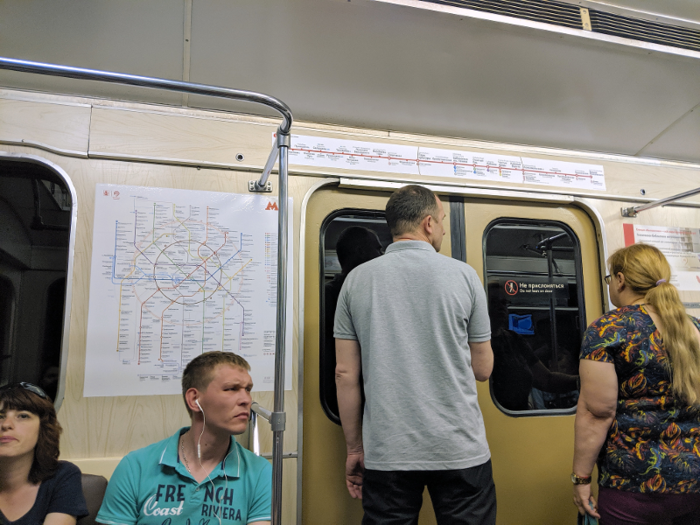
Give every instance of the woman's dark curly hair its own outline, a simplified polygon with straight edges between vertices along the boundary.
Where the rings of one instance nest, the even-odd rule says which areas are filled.
[[[58,421],[54,407],[49,397],[43,398],[19,385],[14,385],[0,389],[0,413],[8,410],[27,411],[37,415],[40,419],[40,426],[38,439],[34,452],[34,460],[27,480],[34,485],[52,477],[58,467],[59,447],[59,440],[62,429]]]

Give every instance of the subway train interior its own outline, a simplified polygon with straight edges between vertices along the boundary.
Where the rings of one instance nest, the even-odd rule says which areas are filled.
[[[362,504],[349,496],[344,479],[345,443],[338,414],[331,304],[326,288],[341,272],[335,248],[341,233],[354,225],[374,230],[384,250],[392,241],[383,211],[392,192],[405,184],[422,184],[436,192],[447,214],[441,254],[471,264],[484,284],[492,326],[511,331],[532,350],[537,366],[493,343],[496,365],[489,381],[477,385],[497,487],[498,525],[565,525],[577,519],[570,486],[580,341],[587,326],[612,307],[604,281],[609,253],[636,241],[654,243],[668,255],[687,313],[700,316],[700,5],[694,0],[121,0],[3,0],[0,13],[0,386],[22,380],[42,386],[54,400],[62,427],[61,458],[108,479],[126,453],[168,437],[190,422],[178,390],[184,365],[207,349],[240,352],[252,363],[255,400],[262,407],[287,414],[283,433],[259,417],[238,442],[272,460],[281,479],[279,524],[359,524]],[[427,492],[419,523],[436,523]],[[283,276],[287,294],[276,295]]]

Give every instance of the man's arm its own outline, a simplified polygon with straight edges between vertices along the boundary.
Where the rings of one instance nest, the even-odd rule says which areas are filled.
[[[350,495],[354,498],[362,499],[362,481],[364,469],[364,455],[362,439],[362,408],[360,379],[361,375],[361,359],[360,346],[357,340],[336,339],[336,382],[339,413],[346,442],[347,453],[346,468],[346,484]]]
[[[131,456],[127,455],[120,461],[110,479],[102,503],[95,520],[97,524],[110,525],[129,525],[137,523],[140,509],[138,508],[136,483],[140,481],[141,477],[139,468],[131,464]]]
[[[493,368],[494,358],[490,340],[483,342],[470,342],[469,345],[471,353],[471,359],[472,367],[476,380],[482,382],[488,380],[492,372]]]
[[[255,487],[248,495],[248,509],[247,516],[249,525],[270,525],[272,514],[272,466],[269,462],[265,461],[262,468],[259,472],[257,481]]]

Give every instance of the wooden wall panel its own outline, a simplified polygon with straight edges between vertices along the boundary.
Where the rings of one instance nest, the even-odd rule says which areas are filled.
[[[279,119],[263,118],[187,109],[93,100],[91,120],[89,99],[0,90],[0,142],[17,143],[26,142],[69,154],[108,158],[238,169],[260,169],[266,161]],[[294,133],[346,139],[503,154],[601,165],[605,168],[607,191],[599,193],[528,184],[516,185],[521,189],[566,193],[570,192],[595,198],[602,194],[643,199],[662,198],[698,187],[699,166],[585,152],[565,151],[525,146],[488,143],[483,141],[435,137],[298,122],[294,126]],[[332,175],[377,177],[385,179],[407,179],[403,175],[333,168],[291,167],[292,173],[322,176]],[[407,176],[412,180],[439,181],[461,185],[478,185],[478,182],[447,177]],[[509,187],[508,183],[491,182],[492,187]],[[700,196],[690,197],[687,202],[700,203]],[[236,160],[236,154],[243,154],[243,160]],[[89,125],[89,152],[86,126]]]
[[[94,107],[91,127],[90,156],[129,159],[147,159],[152,162],[180,163],[194,165],[242,168],[261,168],[265,164],[272,145],[272,135],[278,126],[268,123],[239,122],[211,116],[207,118],[152,111],[148,112],[104,107]],[[236,160],[236,155],[244,155],[242,160]]]
[[[70,155],[87,156],[90,118],[91,109],[89,105],[72,103],[43,102],[13,98],[7,93],[0,93],[0,142],[8,143],[33,145]]]

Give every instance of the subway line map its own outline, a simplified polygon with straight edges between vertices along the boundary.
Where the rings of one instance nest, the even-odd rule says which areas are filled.
[[[233,351],[250,361],[256,390],[273,390],[276,323],[277,250],[278,205],[274,197],[112,185],[97,185],[96,197],[84,396],[176,394],[180,392],[180,380],[183,369],[191,359],[207,351]],[[291,380],[291,308],[287,315],[287,375]],[[288,290],[292,289],[290,268]]]
[[[430,148],[420,146],[359,141],[355,140],[313,136],[292,135],[289,156],[289,165],[320,167],[324,168],[371,171],[423,176],[450,177],[486,182],[507,182],[517,184],[530,184],[598,191],[605,191],[604,166],[563,161],[555,159],[537,159],[501,154]]]

